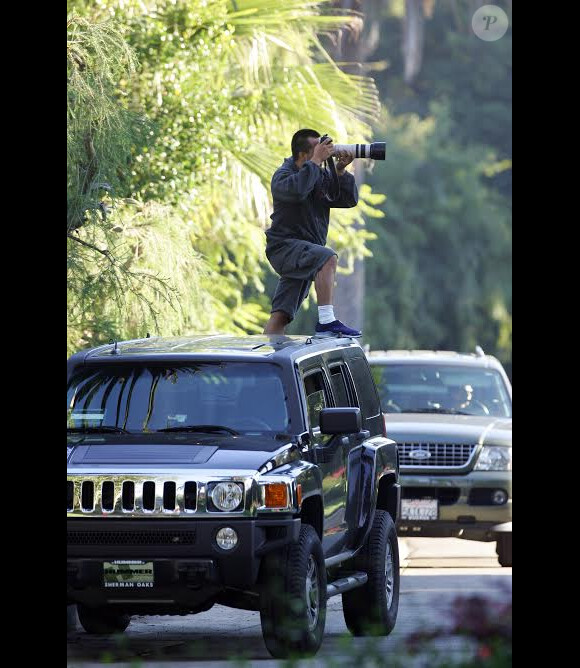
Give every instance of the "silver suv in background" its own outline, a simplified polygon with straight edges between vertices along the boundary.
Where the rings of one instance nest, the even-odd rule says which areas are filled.
[[[450,536],[483,541],[496,541],[498,558],[502,566],[512,566],[512,387],[505,370],[495,357],[487,355],[478,347],[474,355],[447,351],[422,351],[416,350],[366,351],[385,415],[388,436],[396,441],[399,447],[402,491],[402,505],[398,528],[399,535]]]

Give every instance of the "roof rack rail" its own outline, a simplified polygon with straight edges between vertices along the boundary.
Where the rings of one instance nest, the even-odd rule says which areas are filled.
[[[355,337],[347,335],[340,334],[336,336],[315,337],[317,336],[307,336],[305,342],[306,345],[311,345],[315,343],[322,343],[330,341],[337,341],[342,342],[355,340],[359,337]]]

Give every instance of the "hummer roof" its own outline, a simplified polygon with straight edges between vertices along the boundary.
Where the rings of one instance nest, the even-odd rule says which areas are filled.
[[[348,337],[320,339],[304,336],[277,336],[255,335],[236,336],[226,335],[198,335],[183,337],[158,337],[116,342],[76,353],[68,361],[77,364],[96,362],[141,361],[161,361],[214,360],[218,358],[225,361],[272,361],[293,360],[306,354],[356,346],[360,347],[357,341]]]

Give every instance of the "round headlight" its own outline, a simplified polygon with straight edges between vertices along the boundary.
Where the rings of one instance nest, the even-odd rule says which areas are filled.
[[[243,492],[241,487],[239,484],[230,482],[223,482],[215,485],[211,493],[211,498],[216,508],[225,512],[230,512],[236,510],[242,502],[243,496]]]
[[[216,542],[219,547],[224,550],[230,550],[236,547],[238,541],[238,537],[237,532],[232,528],[227,527],[220,529],[216,535]]]

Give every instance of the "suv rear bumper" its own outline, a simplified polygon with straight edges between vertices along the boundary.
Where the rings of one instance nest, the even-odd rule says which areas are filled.
[[[402,498],[439,498],[439,519],[430,521],[399,520],[397,527],[398,534],[402,536],[417,535],[440,537],[459,537],[476,540],[496,540],[496,533],[506,531],[506,523],[512,522],[512,472],[497,472],[473,471],[464,475],[451,474],[447,473],[418,475],[401,473]],[[507,503],[497,506],[487,502],[481,505],[481,500],[486,498],[487,494],[485,490],[504,490],[507,494]]]
[[[276,517],[271,519],[207,520],[67,520],[67,598],[73,602],[80,602],[94,606],[117,602],[132,610],[132,603],[138,608],[142,605],[194,609],[227,588],[246,590],[255,588],[262,556],[298,539],[301,523],[301,519]],[[117,560],[137,560],[154,563],[154,589],[109,589],[104,587],[103,562]],[[227,552],[219,548],[214,540],[217,533],[223,527],[233,527],[240,538],[235,548]]]

